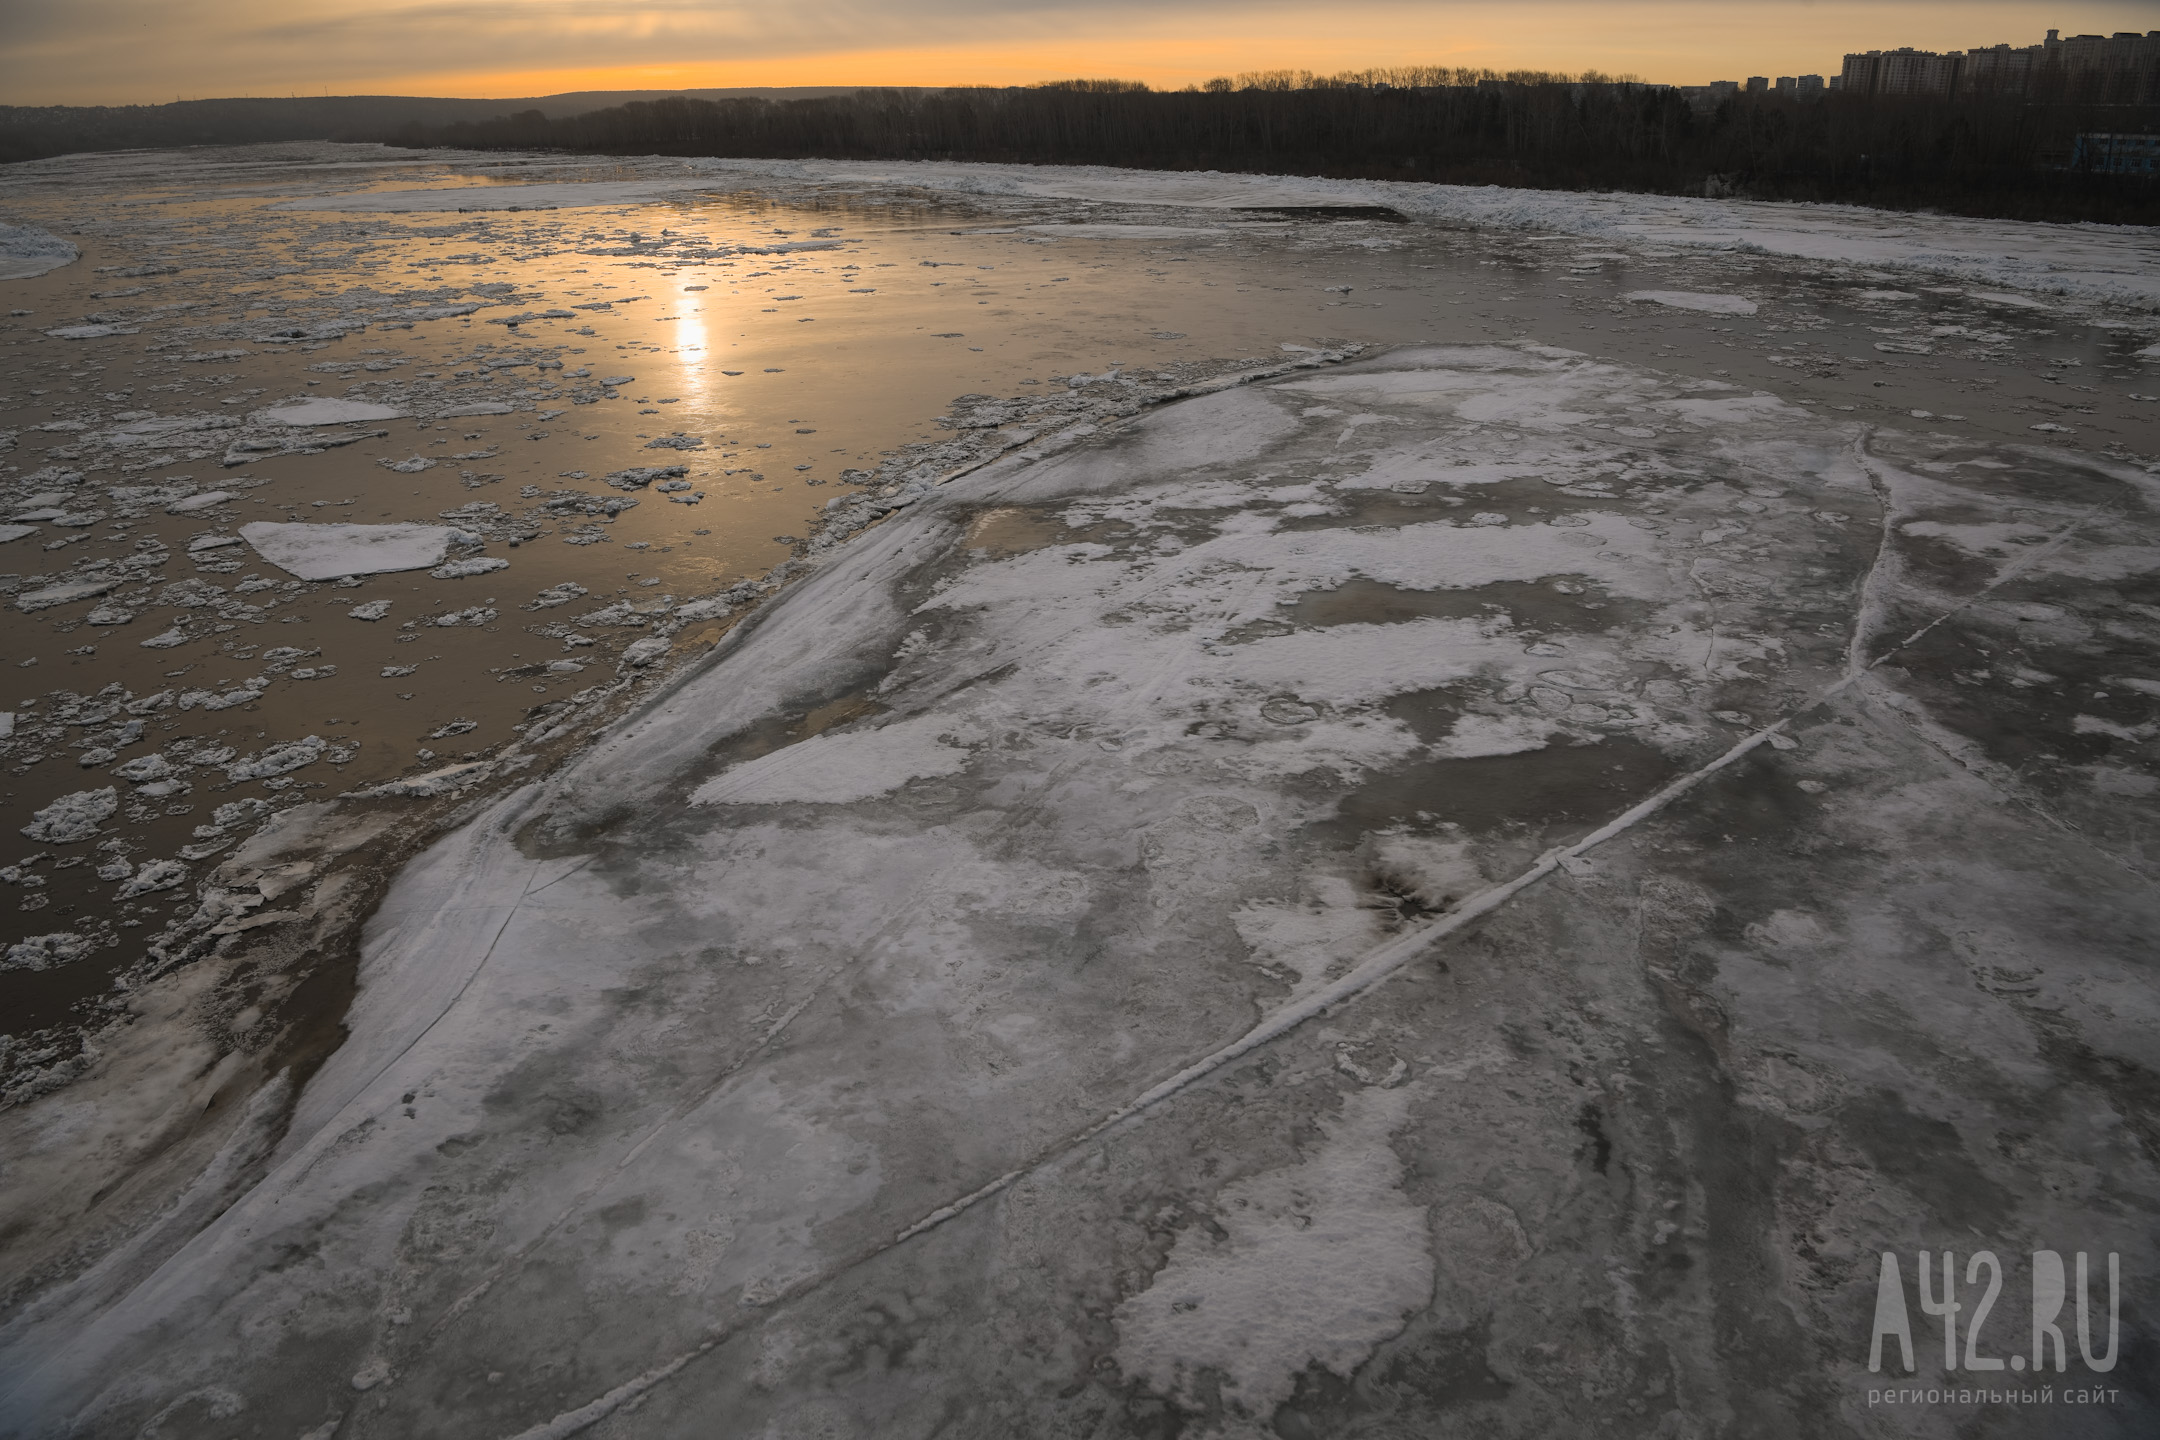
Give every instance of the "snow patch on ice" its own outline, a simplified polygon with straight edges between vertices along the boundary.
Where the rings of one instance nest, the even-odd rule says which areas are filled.
[[[886,794],[914,779],[957,774],[969,761],[971,752],[952,735],[954,723],[949,716],[929,715],[868,730],[822,734],[764,756],[735,765],[698,788],[691,797],[692,804],[847,804]]]
[[[1326,1141],[1306,1161],[1224,1186],[1213,1208],[1214,1226],[1186,1228],[1148,1288],[1122,1301],[1115,1315],[1121,1371],[1196,1404],[1210,1371],[1222,1378],[1222,1398],[1252,1420],[1263,1422],[1294,1393],[1298,1375],[1314,1363],[1345,1380],[1431,1298],[1434,1268],[1426,1231],[1426,1211],[1403,1194],[1404,1169],[1388,1138],[1407,1119],[1413,1092],[1406,1088],[1365,1088],[1348,1096],[1339,1115],[1321,1124]]]

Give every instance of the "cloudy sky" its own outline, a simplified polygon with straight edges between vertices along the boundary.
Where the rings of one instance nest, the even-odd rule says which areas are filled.
[[[1305,68],[1323,72],[1393,63],[1633,72],[1651,80],[1686,84],[1753,74],[1834,73],[1844,50],[1909,46],[1936,49],[2037,41],[2050,26],[2069,34],[2160,27],[2154,0],[2100,0],[2067,9],[2012,0],[1528,0],[1477,4],[1446,0],[950,0],[253,0],[0,0],[0,103],[141,103],[206,96],[367,93],[509,97],[571,90],[824,84],[1012,84],[1075,76],[1113,76],[1174,86],[1248,69]]]

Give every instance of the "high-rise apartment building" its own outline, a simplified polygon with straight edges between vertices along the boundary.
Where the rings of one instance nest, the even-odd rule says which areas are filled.
[[[2101,103],[2152,103],[2160,100],[2160,30],[2064,37],[2052,29],[2041,44],[2021,48],[2005,44],[1959,52],[1936,53],[1905,48],[1846,55],[1835,88],[1854,93],[1893,95],[2010,94]]]

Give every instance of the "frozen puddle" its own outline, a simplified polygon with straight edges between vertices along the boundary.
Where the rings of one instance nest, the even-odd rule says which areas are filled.
[[[2125,1129],[2032,1125],[2072,1080],[2029,1052],[1985,1087],[1943,1082],[2021,1037],[2025,1004],[2147,1054],[2158,1008],[2140,975],[2157,907],[2126,801],[2151,763],[2118,752],[2105,785],[2082,776],[2091,730],[2044,690],[2017,700],[2018,769],[1969,695],[2044,628],[2057,669],[2144,667],[2094,638],[2122,576],[2150,577],[2160,535],[2143,472],[2042,451],[1989,454],[1882,436],[1779,398],[1531,345],[1432,346],[1184,401],[1099,430],[1048,436],[891,514],[734,633],[713,660],[552,780],[501,800],[400,875],[370,928],[348,1038],[305,1087],[264,1171],[189,1243],[124,1283],[87,1279],[12,1338],[13,1413],[122,1434],[191,1405],[293,1436],[351,1413],[373,1434],[548,1435],[932,1432],[957,1410],[997,1409],[1011,1433],[1139,1435],[1173,1410],[1192,1435],[1339,1434],[1383,1376],[1457,1376],[1469,1395],[1390,1390],[1404,1433],[1436,1433],[1467,1402],[1490,1434],[1594,1433],[1608,1404],[1578,1384],[1591,1366],[1634,1394],[1666,1396],[1675,1365],[1751,1434],[1777,1431],[1785,1403],[1745,1378],[1774,1363],[1828,1395],[1862,1343],[1875,1269],[1834,1259],[1957,1221],[2009,1236],[2025,1203],[2077,1213],[2081,1245],[2150,1259],[2102,1187],[2160,1197],[2160,1168]],[[1951,1197],[1899,1159],[1920,1137],[1968,1177]],[[1792,1185],[1814,1206],[1805,1238],[1774,1220]]]

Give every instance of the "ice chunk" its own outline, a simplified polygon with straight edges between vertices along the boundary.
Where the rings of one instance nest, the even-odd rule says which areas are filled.
[[[1758,312],[1756,303],[1741,296],[1729,294],[1674,291],[1637,291],[1625,294],[1623,298],[1630,303],[1653,303],[1664,307],[1716,314],[1737,315],[1752,315]]]
[[[327,746],[320,737],[311,735],[299,741],[272,746],[259,754],[226,766],[227,776],[236,781],[262,779],[285,774],[303,767],[321,758]]]
[[[94,942],[76,932],[58,932],[28,938],[7,948],[4,959],[0,961],[0,969],[19,969],[40,971],[81,958],[91,950]]]
[[[166,507],[169,514],[182,515],[205,509],[236,497],[233,492],[222,490],[211,490],[175,501]]]
[[[573,581],[564,581],[541,591],[537,594],[530,608],[538,609],[559,607],[589,593],[585,587]]]
[[[326,425],[402,418],[406,412],[393,407],[369,402],[323,397],[278,405],[257,412],[252,418],[290,426]]]
[[[417,776],[392,781],[353,793],[355,798],[401,797],[425,798],[447,793],[483,777],[492,767],[488,761],[474,761],[456,764]]]
[[[16,600],[17,607],[26,612],[39,610],[95,597],[118,587],[122,582],[118,577],[64,582],[21,595]]]
[[[507,568],[509,561],[498,558],[480,556],[451,561],[434,569],[429,573],[435,578],[465,578],[489,573]]]
[[[47,336],[66,339],[88,339],[137,334],[139,328],[112,324],[86,324],[76,326],[62,327],[46,331]]]
[[[382,467],[397,473],[419,473],[432,468],[436,462],[432,459],[416,455],[402,461],[390,461],[386,459],[377,462]]]
[[[649,636],[635,641],[624,650],[622,660],[624,664],[634,667],[647,666],[665,657],[672,643],[667,639],[659,636]]]
[[[174,860],[150,861],[141,866],[120,890],[118,898],[126,900],[148,893],[176,888],[186,880],[188,872],[184,864]]]
[[[408,524],[369,525],[254,522],[241,527],[240,534],[263,559],[302,579],[315,580],[430,568],[442,562],[453,539],[463,533],[449,527]]]
[[[38,533],[37,526],[21,524],[0,524],[0,543],[5,543]]]
[[[141,784],[168,778],[173,774],[173,767],[167,758],[160,752],[132,759],[118,767],[113,773],[133,783]]]
[[[674,611],[674,618],[687,621],[701,621],[719,618],[729,613],[732,607],[727,600],[717,597],[687,603]]]
[[[498,416],[513,413],[514,407],[507,402],[474,402],[444,409],[436,412],[438,416],[446,418],[459,417]]]
[[[364,621],[378,621],[386,617],[391,608],[392,602],[385,600],[375,600],[355,607],[347,613],[350,617]]]
[[[653,467],[634,467],[612,472],[604,477],[604,483],[620,490],[630,491],[642,488],[656,480],[673,479],[687,474],[687,466],[657,466]]]
[[[118,794],[114,786],[62,795],[46,807],[36,812],[32,823],[22,828],[20,833],[37,842],[47,844],[78,843],[99,833],[98,825],[118,809]]]

